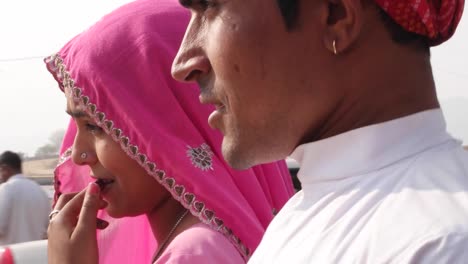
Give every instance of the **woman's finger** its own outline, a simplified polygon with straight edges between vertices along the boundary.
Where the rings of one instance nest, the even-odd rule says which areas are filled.
[[[97,227],[97,213],[100,208],[100,189],[98,185],[94,183],[90,183],[87,188],[86,191],[79,216],[78,222],[76,228],[76,232],[83,236],[90,235],[95,236],[95,231]]]
[[[49,224],[49,230],[48,228],[49,237],[54,234],[57,235],[70,237],[72,233],[76,226],[78,217],[84,198],[85,191],[82,191],[70,199],[65,204],[64,202],[63,208],[59,210],[59,212],[52,217]]]
[[[81,205],[84,194],[79,193],[70,199],[67,199],[71,196],[62,199],[62,204],[64,209],[59,210],[56,214],[51,217],[48,228],[48,236],[50,243],[55,244],[59,244],[66,243],[69,239],[76,225],[78,215],[77,213],[74,217],[67,214],[71,214],[65,210],[72,202],[77,203]],[[60,208],[58,204],[55,208]]]
[[[65,193],[60,196],[55,205],[54,210],[61,210],[65,205],[66,204],[74,197],[79,193],[77,192],[73,192],[75,193]]]
[[[55,213],[51,217],[51,223],[53,218],[60,215],[59,219],[55,219],[55,225],[66,225],[66,233],[70,234],[70,231],[76,227],[78,217],[80,213],[86,190],[85,189],[78,193],[70,193],[62,194],[58,200],[54,208]],[[96,227],[99,229],[105,229],[109,224],[107,221],[100,219],[96,219]],[[98,205],[99,209],[104,209],[108,204],[105,200],[99,199]],[[65,206],[73,199],[73,206],[71,206],[64,212],[60,213]],[[60,224],[56,223],[60,221]]]
[[[84,193],[85,190],[80,191],[82,192],[66,193],[62,194],[57,201],[56,206],[55,204],[54,210],[58,210],[59,211],[72,199],[77,195],[80,193]],[[104,209],[108,204],[107,202],[101,199],[100,202],[99,208],[102,209]]]

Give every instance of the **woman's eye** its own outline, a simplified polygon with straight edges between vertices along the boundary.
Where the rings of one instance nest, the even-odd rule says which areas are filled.
[[[98,133],[102,131],[102,128],[98,126],[93,124],[88,123],[85,125],[87,130],[88,131],[92,133]]]

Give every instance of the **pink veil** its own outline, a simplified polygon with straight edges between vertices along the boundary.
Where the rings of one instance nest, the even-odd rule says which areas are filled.
[[[207,119],[213,108],[199,103],[197,86],[176,83],[170,76],[170,68],[189,20],[189,13],[178,5],[177,0],[139,0],[126,5],[103,17],[98,23],[70,41],[56,54],[46,59],[47,66],[63,91],[66,86],[70,94],[104,130],[120,143],[123,150],[143,167],[185,207],[207,225],[225,235],[236,247],[246,260],[258,245],[267,226],[274,216],[273,212],[278,211],[293,193],[291,179],[284,161],[259,166],[243,171],[232,170],[223,160],[220,150],[222,135],[208,126]],[[111,219],[102,212],[100,216],[111,222],[105,231],[98,232],[100,252],[100,263],[149,263],[155,248],[155,242],[145,217]],[[74,165],[70,159],[76,129],[71,121],[61,151],[62,157],[55,173],[56,194],[80,190],[90,181],[88,168]]]

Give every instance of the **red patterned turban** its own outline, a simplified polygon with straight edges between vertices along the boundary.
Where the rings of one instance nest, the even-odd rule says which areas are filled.
[[[432,46],[440,44],[447,40],[453,35],[462,15],[464,4],[464,0],[375,0],[380,7],[401,26],[408,31],[428,37]]]

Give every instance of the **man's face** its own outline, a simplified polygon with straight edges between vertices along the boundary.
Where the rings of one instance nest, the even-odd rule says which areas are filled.
[[[0,183],[7,181],[10,175],[10,171],[7,165],[3,164],[0,164]]]
[[[285,158],[306,137],[307,130],[314,126],[309,121],[315,122],[324,118],[329,99],[322,94],[325,89],[321,82],[326,76],[321,70],[321,54],[326,53],[318,28],[313,26],[318,23],[313,17],[320,17],[311,10],[306,21],[300,20],[297,29],[288,32],[275,0],[267,0],[235,1],[231,0],[199,1],[188,1],[180,0],[182,4],[190,8],[192,12],[192,18],[181,47],[173,65],[173,76],[180,81],[195,81],[200,85],[201,93],[200,98],[201,102],[215,105],[216,109],[209,118],[210,125],[224,133],[222,148],[225,159],[235,168],[242,169],[258,164]],[[304,111],[304,104],[298,103],[305,94],[316,94],[317,100],[308,102],[309,111]],[[310,112],[317,113],[311,119]],[[313,4],[307,4],[310,11]]]

